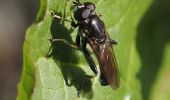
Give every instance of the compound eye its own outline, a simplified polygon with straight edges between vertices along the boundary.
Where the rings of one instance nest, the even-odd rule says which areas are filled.
[[[95,10],[95,5],[94,4],[89,2],[85,2],[84,4],[86,8],[90,9],[91,10]]]
[[[89,17],[90,13],[90,9],[85,9],[82,13],[82,18],[84,18],[85,19]]]
[[[89,8],[91,10],[95,10],[95,6],[92,4],[88,5],[87,8]]]

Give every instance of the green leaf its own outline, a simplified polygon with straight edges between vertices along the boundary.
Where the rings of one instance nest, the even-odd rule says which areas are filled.
[[[168,5],[170,2],[165,0],[99,0],[91,0],[96,6],[96,12],[102,15],[101,19],[104,21],[106,28],[111,38],[117,40],[119,44],[113,47],[115,52],[120,74],[120,87],[118,90],[114,90],[109,86],[101,86],[98,77],[86,80],[81,92],[80,98],[77,97],[77,88],[79,87],[84,74],[91,75],[95,75],[90,69],[81,51],[72,48],[61,42],[56,43],[53,45],[47,40],[51,37],[65,39],[73,44],[77,33],[77,29],[72,30],[70,23],[57,20],[52,18],[50,14],[51,9],[57,14],[68,19],[71,19],[72,10],[70,10],[72,5],[72,0],[41,0],[41,5],[35,21],[29,28],[27,32],[24,45],[23,68],[22,76],[18,88],[18,100],[27,100],[31,99],[36,100],[73,100],[77,99],[84,100],[143,100],[166,100],[170,99],[169,92],[170,94],[170,86],[168,85],[170,81],[169,77],[170,63],[169,65],[170,53],[170,44],[168,43],[170,39],[169,22],[170,12],[169,14],[170,9]],[[97,65],[94,53],[92,55]],[[50,50],[50,57],[46,56]],[[81,2],[88,1],[86,0],[81,0]]]

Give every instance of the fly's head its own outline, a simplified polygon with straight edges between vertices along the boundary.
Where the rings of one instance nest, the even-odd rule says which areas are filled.
[[[75,7],[74,14],[74,18],[78,21],[83,21],[87,19],[88,19],[89,16],[94,14],[95,12],[94,13],[95,9],[95,5],[93,3],[89,2],[80,3],[79,0],[76,1],[78,2],[73,2],[73,3]]]

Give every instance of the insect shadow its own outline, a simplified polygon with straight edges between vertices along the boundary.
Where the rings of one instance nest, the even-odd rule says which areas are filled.
[[[53,57],[54,61],[58,64],[62,72],[66,85],[70,87],[70,86],[74,86],[77,90],[78,89],[80,85],[84,75],[86,74],[84,70],[80,68],[78,60],[79,59],[77,55],[76,56],[77,51],[76,49],[69,46],[63,42],[58,42],[60,41],[51,43],[50,53],[49,53],[48,57]],[[53,17],[52,23],[50,28],[51,34],[53,39],[64,39],[72,43],[74,43],[70,35],[73,31],[73,29],[71,28],[69,29],[65,27],[65,22],[58,19],[54,19]],[[90,99],[93,97],[92,84],[91,80],[87,78],[82,88],[81,96],[82,94],[82,96],[87,98]],[[55,14],[61,16],[61,13],[57,13]]]

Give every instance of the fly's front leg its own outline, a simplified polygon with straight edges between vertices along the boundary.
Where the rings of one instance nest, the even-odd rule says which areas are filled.
[[[76,23],[73,21],[72,20],[71,25],[74,29],[75,28],[78,27],[78,23]]]
[[[52,17],[60,20],[66,21],[72,23],[73,21],[62,17],[58,15],[56,15],[54,11],[51,10],[50,12]]]
[[[86,48],[87,41],[88,40],[84,39],[82,41],[82,50],[87,61],[91,69],[95,74],[96,76],[98,74],[97,68],[90,54]],[[79,98],[80,92],[84,83],[86,79],[90,79],[94,77],[96,77],[94,76],[84,75],[79,88],[78,89],[78,96]]]
[[[110,39],[110,43],[116,45],[118,44],[118,42],[112,39]]]
[[[70,22],[72,27],[76,28],[77,26],[78,28],[78,23],[75,23],[72,18],[72,20],[67,19],[55,14],[52,10],[51,12],[51,16],[54,18],[65,21]]]

